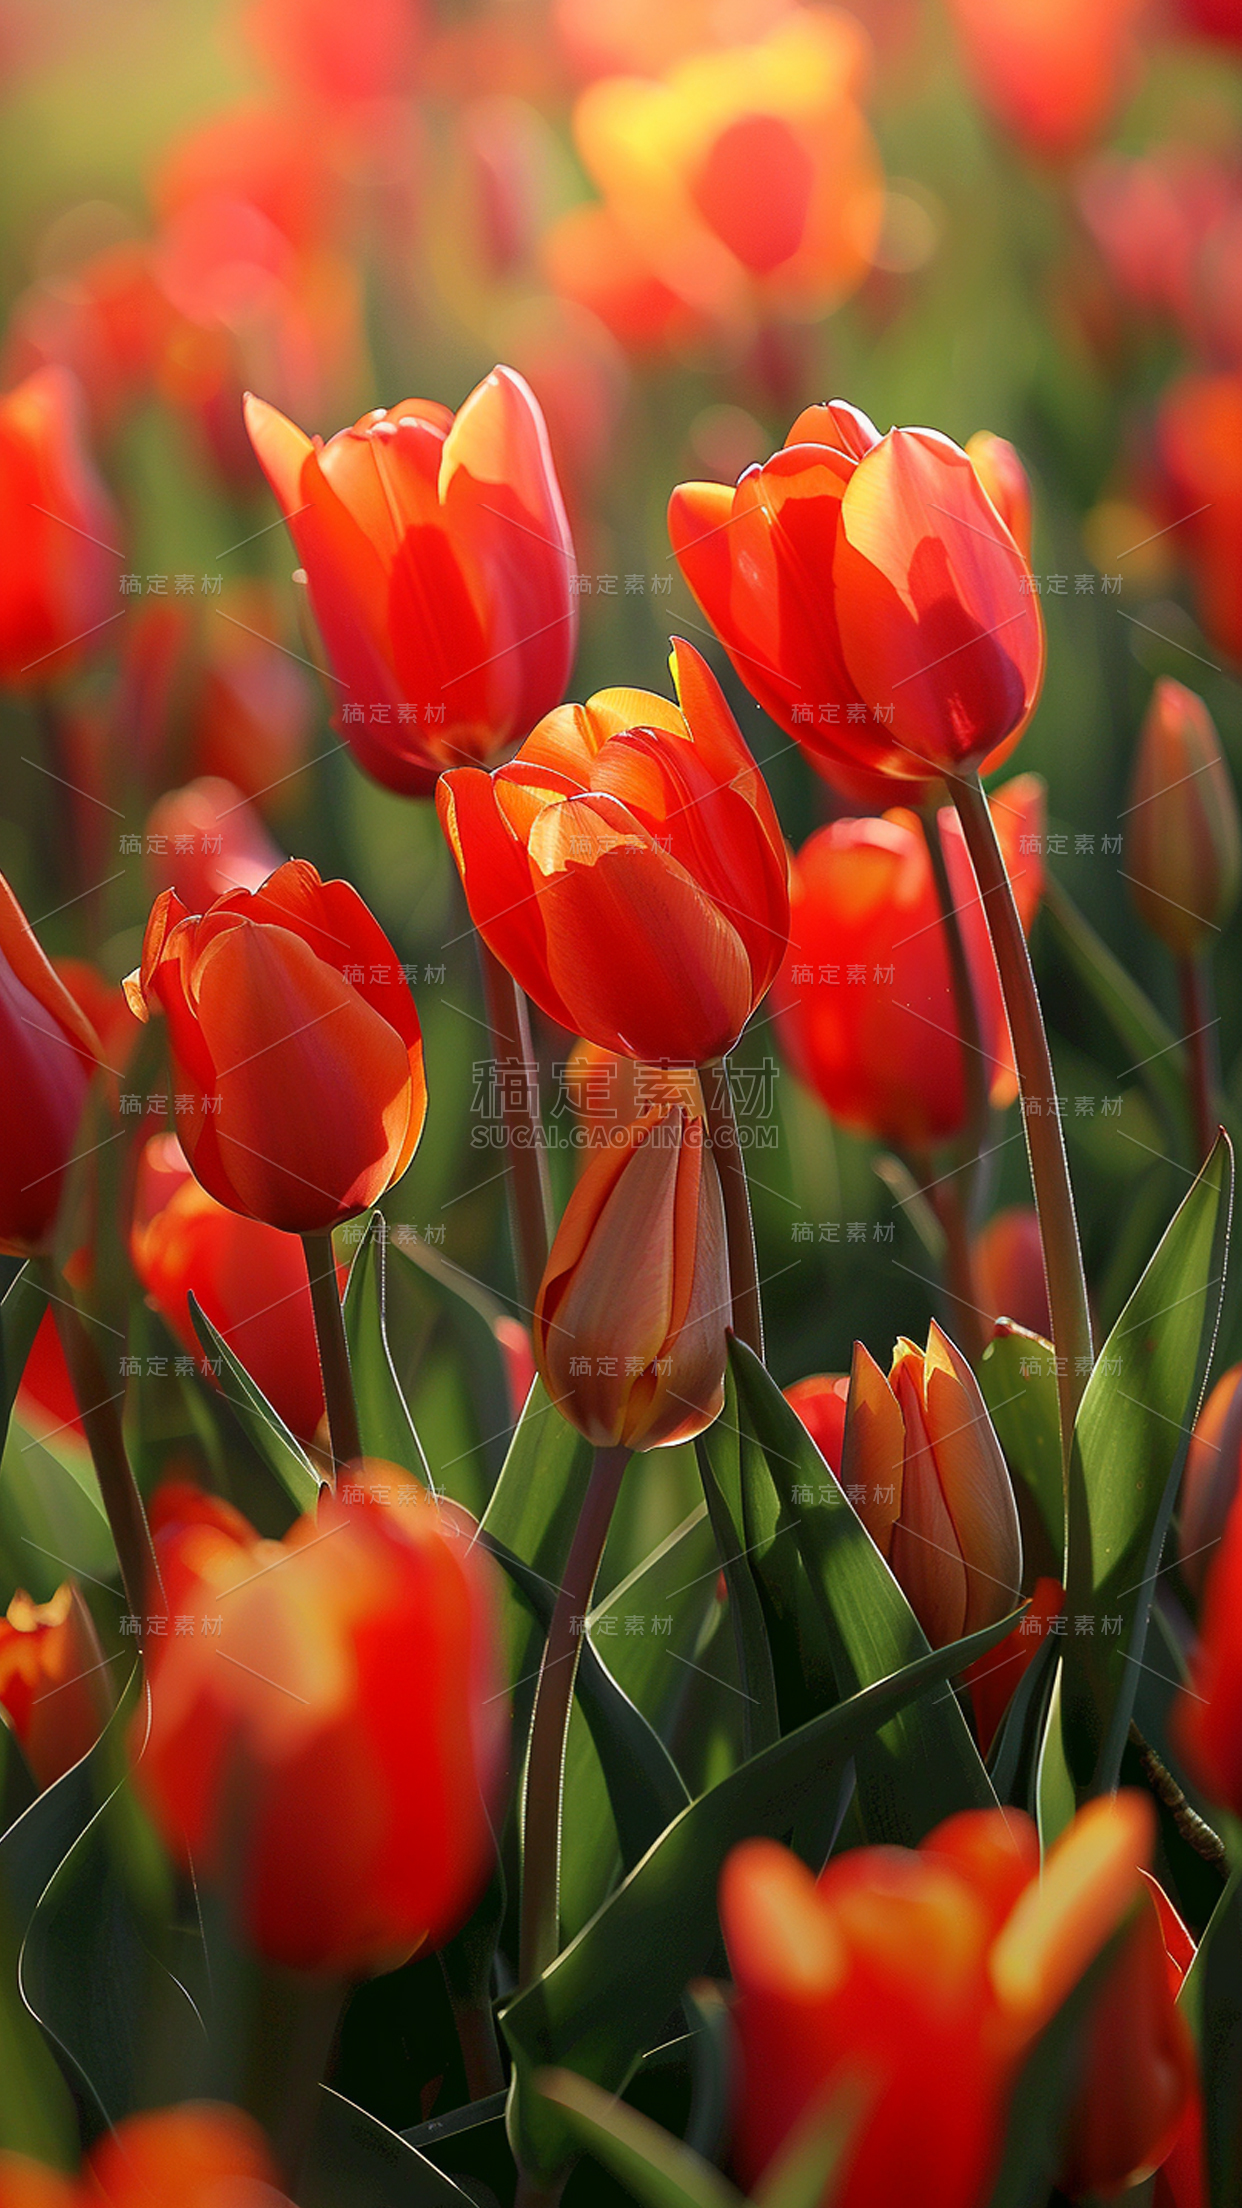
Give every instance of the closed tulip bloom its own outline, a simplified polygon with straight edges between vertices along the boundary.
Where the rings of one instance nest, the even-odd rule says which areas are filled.
[[[1007,1468],[976,1379],[968,1363],[933,1321],[925,1353],[904,1338],[898,1342],[887,1379],[861,1343],[855,1345],[842,1457],[841,1482],[854,1497],[860,1517],[903,1589],[932,1646],[942,1646],[998,1620],[1016,1606],[1021,1582],[1021,1541],[1017,1509]]]
[[[1124,861],[1132,898],[1145,924],[1176,957],[1192,958],[1208,946],[1233,911],[1242,879],[1242,840],[1237,801],[1211,715],[1200,697],[1171,678],[1159,678],[1140,732],[1127,809]]]
[[[998,126],[1025,151],[1041,158],[1062,159],[1083,151],[1107,125],[1132,73],[1141,0],[951,0],[950,9],[964,63],[978,95]]]
[[[338,724],[362,766],[384,785],[407,794],[427,794],[447,765],[493,762],[519,741],[562,696],[576,649],[577,604],[574,552],[541,412],[527,385],[514,371],[499,366],[469,397],[456,415],[432,401],[412,400],[370,414],[326,442],[311,439],[262,399],[247,398],[246,421],[252,443],[285,516],[305,574],[310,602],[340,693]]]
[[[474,925],[524,990],[556,1021],[604,1048],[638,1060],[701,1063],[731,1049],[779,968],[788,934],[788,860],[771,798],[712,674],[698,652],[678,640],[671,655],[678,705],[648,691],[612,690],[548,715],[509,764],[489,777],[474,769],[449,772],[436,792],[440,817],[458,865]]]
[[[994,1323],[1005,1319],[1050,1341],[1052,1333],[1038,1216],[1032,1205],[1014,1205],[998,1211],[975,1238],[972,1249],[972,1262],[979,1300]]]
[[[113,1704],[109,1675],[91,1616],[75,1586],[66,1580],[47,1603],[36,1603],[21,1589],[14,1596],[0,1625],[0,1703],[40,1788],[49,1786],[90,1750],[105,1725]]]
[[[1178,1533],[1178,1552],[1181,1575],[1194,1594],[1201,1595],[1242,1478],[1242,1364],[1235,1365],[1222,1375],[1210,1392],[1196,1420],[1188,1448],[1181,1487]]]
[[[167,1490],[156,1501],[157,1551],[171,1611],[221,1621],[217,1629],[157,1641],[149,1663],[150,1721],[136,1720],[131,1742],[136,1781],[169,1847],[228,1893],[243,1934],[260,1955],[300,1970],[359,1975],[393,1967],[420,1948],[438,1946],[465,1919],[494,1853],[489,1819],[502,1773],[507,1716],[497,1671],[491,1564],[475,1542],[473,1522],[388,1465],[367,1464],[278,1542],[261,1541],[236,1511],[190,1487]]]
[[[778,454],[743,473],[735,489],[719,483],[684,483],[673,492],[668,515],[671,543],[685,579],[751,693],[824,772],[931,780],[996,764],[1021,733],[1037,702],[1044,671],[1044,628],[1027,561],[964,450],[934,430],[895,428],[883,437],[858,409],[838,401],[805,409]]]
[[[1195,1780],[1209,1798],[1242,1815],[1242,1505],[1235,1490],[1219,1545],[1210,1555],[1200,1619],[1200,1638],[1191,1667],[1190,1690],[1181,1694],[1174,1715],[1174,1735],[1178,1750]]]
[[[100,1047],[89,1021],[42,951],[9,884],[0,875],[0,1059],[5,1069],[0,1088],[0,1251],[25,1257],[45,1249],[55,1226],[66,1175]]]
[[[189,910],[204,912],[215,900],[234,889],[256,890],[283,862],[261,818],[234,783],[208,775],[159,797],[148,816],[146,841],[150,874],[157,890],[172,889]]]
[[[208,1192],[230,1209],[293,1233],[323,1232],[375,1202],[404,1172],[417,1146],[426,1110],[421,1034],[414,1003],[391,945],[356,891],[344,881],[323,882],[309,863],[293,859],[256,891],[236,890],[220,898],[201,916],[190,915],[172,890],[159,896],[148,920],[141,967],[125,984],[132,1008],[143,1020],[157,1007],[168,1017],[175,1092],[193,1099],[178,1128],[192,1170]]]
[[[130,1246],[134,1269],[146,1293],[185,1350],[198,1357],[202,1349],[190,1315],[189,1296],[193,1297],[290,1430],[303,1442],[314,1441],[324,1410],[324,1394],[305,1260],[297,1238],[222,1206],[196,1181],[174,1135],[154,1136],[145,1146],[137,1178]]]
[[[647,1449],[690,1439],[710,1425],[721,1409],[731,1307],[722,1198],[716,1166],[700,1119],[680,1105],[658,1106],[627,1131],[625,1143],[594,1157],[571,1196],[555,1238],[536,1303],[533,1340],[539,1374],[562,1412],[595,1445]]]
[[[969,1096],[943,920],[923,829],[915,817],[899,808],[879,818],[841,819],[814,833],[793,862],[789,953],[774,990],[777,1041],[795,1072],[843,1127],[892,1145],[919,1151],[962,1132]],[[1017,1080],[988,925],[956,815],[946,807],[939,815],[941,837],[973,985],[993,1106],[1006,1107],[1017,1095]],[[1043,784],[1024,775],[1004,785],[992,798],[997,831],[1023,922],[1029,932],[1042,894]]]
[[[746,1840],[727,1858],[718,1903],[736,1993],[732,2013],[739,2059],[733,2115],[733,2162],[743,2182],[753,2186],[801,2120],[834,2089],[860,2079],[869,2097],[832,2189],[833,2208],[867,2208],[908,2198],[911,2171],[919,2171],[919,2208],[983,2208],[994,2181],[1013,2087],[1032,2043],[1130,1912],[1153,1914],[1141,1883],[1154,1838],[1154,1815],[1146,1798],[1129,1793],[1089,1804],[1050,1851],[1041,1876],[1036,1828],[1020,1811],[967,1811],[937,1828],[917,1851],[888,1847],[855,1849],[832,1860],[818,1878],[773,1840]],[[1193,2063],[1188,2033],[1146,1945],[1140,1957],[1141,2010],[1123,2023],[1125,2050],[1146,2100],[1124,2141],[1128,2175],[1166,2152],[1192,2091]],[[1089,2078],[1100,2122],[1110,2090],[1126,2098],[1115,2055]],[[1114,2134],[1121,2147],[1124,2108]]]
[[[28,687],[63,675],[83,649],[96,647],[100,630],[120,612],[119,520],[83,442],[81,393],[70,371],[51,364],[36,371],[0,399],[0,683]]]
[[[833,1473],[840,1479],[847,1404],[850,1383],[847,1375],[814,1375],[793,1384],[784,1391],[787,1400],[796,1412]]]

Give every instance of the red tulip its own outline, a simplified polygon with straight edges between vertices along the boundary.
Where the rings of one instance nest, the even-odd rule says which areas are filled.
[[[651,1061],[704,1062],[731,1048],[768,988],[783,956],[788,928],[788,863],[772,802],[712,674],[696,650],[676,641],[671,657],[679,707],[651,693],[624,689],[599,693],[584,706],[562,706],[534,731],[513,761],[490,776],[466,769],[445,774],[436,797],[441,820],[460,868],[474,925],[520,984],[554,1020],[619,1055]]]
[[[276,2169],[259,2126],[237,2108],[202,2101],[130,2116],[103,2133],[91,2150],[78,2180],[19,2154],[0,2153],[0,2208],[252,2208],[261,2201],[269,2208],[291,2208],[285,2195],[277,2189]]]
[[[1242,525],[1242,372],[1188,372],[1168,387],[1161,401],[1157,424],[1157,453],[1168,483],[1169,518],[1178,524],[1176,541],[1192,572],[1199,616],[1206,633],[1235,658],[1242,657],[1242,574],[1236,552]]]
[[[97,1037],[76,1001],[44,955],[9,884],[0,875],[0,1053],[5,1073],[0,1085],[0,1251],[26,1256],[46,1248],[54,1228],[92,1074],[101,1052]]]
[[[1133,71],[1135,36],[1142,0],[951,0],[951,10],[963,58],[978,95],[1000,128],[1030,154],[1056,159],[1082,152],[1106,127]]]
[[[833,1473],[839,1478],[841,1473],[846,1411],[850,1384],[848,1375],[815,1375],[797,1382],[784,1391],[787,1400],[796,1412]]]
[[[1044,626],[1027,563],[963,449],[933,430],[893,429],[883,438],[857,409],[838,401],[804,410],[780,453],[744,473],[737,486],[693,482],[675,489],[669,507],[669,535],[683,575],[751,693],[829,777],[885,774],[909,783],[996,764],[1025,727],[1038,699],[1044,668]]]
[[[656,1107],[624,1132],[624,1141],[593,1158],[571,1196],[553,1244],[534,1309],[534,1349],[541,1378],[561,1411],[594,1445],[649,1449],[689,1439],[705,1429],[722,1408],[731,1308],[722,1199],[716,1165],[700,1118],[675,1103]]]
[[[997,1212],[973,1241],[972,1264],[980,1303],[993,1322],[1008,1319],[1049,1341],[1052,1335],[1038,1214],[1032,1205],[1014,1205]]]
[[[1190,1689],[1180,1696],[1174,1715],[1174,1734],[1178,1749],[1193,1777],[1208,1797],[1242,1816],[1242,1501],[1235,1490],[1219,1544],[1209,1564],[1200,1620],[1200,1638],[1191,1668]]]
[[[1217,1380],[1197,1417],[1188,1448],[1181,1489],[1178,1536],[1178,1552],[1181,1575],[1195,1595],[1201,1595],[1242,1479],[1242,1364],[1236,1364]]]
[[[123,557],[118,544],[120,522],[83,442],[81,393],[68,370],[52,365],[38,370],[0,399],[0,682],[28,688],[63,675],[83,649],[98,649],[102,633],[123,608],[119,595]]]
[[[204,912],[216,899],[236,889],[255,891],[282,864],[282,855],[272,841],[260,816],[233,783],[208,775],[159,797],[147,818],[146,841],[150,875],[157,890],[173,889],[188,910]]]
[[[420,1948],[437,1946],[465,1919],[494,1853],[489,1820],[502,1770],[508,1717],[497,1674],[491,1570],[465,1514],[437,1501],[393,1467],[373,1463],[320,1502],[280,1543],[261,1541],[234,1510],[189,1488],[166,1490],[156,1504],[157,1545],[170,1616],[190,1618],[192,1630],[152,1641],[149,1659],[150,1721],[136,1720],[131,1742],[136,1782],[170,1848],[229,1891],[244,1934],[259,1953],[296,1969],[355,1975],[391,1968]]]
[[[1234,910],[1242,882],[1242,834],[1237,799],[1211,714],[1199,695],[1169,677],[1157,680],[1140,732],[1126,811],[1124,867],[1134,904],[1145,924],[1177,958],[1195,958],[1208,948]]]
[[[303,1442],[314,1441],[324,1410],[324,1394],[305,1261],[297,1238],[222,1206],[196,1182],[174,1136],[160,1134],[146,1144],[139,1170],[130,1243],[134,1267],[142,1286],[179,1341],[196,1357],[202,1350],[189,1313],[190,1293],[292,1432]]]
[[[168,1015],[175,1092],[191,1101],[177,1125],[193,1171],[206,1190],[229,1208],[294,1233],[322,1232],[370,1205],[404,1172],[417,1146],[426,1110],[421,1034],[414,1003],[391,945],[355,890],[342,881],[323,883],[313,866],[287,861],[257,892],[231,891],[201,916],[190,916],[171,890],[158,897],[147,924],[141,969],[125,984],[133,1010],[144,1020],[156,1006]]]
[[[923,829],[909,813],[895,810],[878,819],[841,820],[815,832],[794,861],[789,953],[775,990],[777,1037],[794,1070],[844,1127],[916,1151],[956,1135],[965,1124],[967,1093],[947,945]],[[998,1108],[1014,1100],[1017,1086],[997,972],[985,916],[956,816],[945,808],[938,819],[971,972],[992,1101]],[[1024,923],[1030,929],[1042,890],[1043,785],[1024,775],[1003,786],[992,798],[999,837]]]
[[[0,1702],[40,1788],[49,1786],[90,1750],[105,1725],[113,1704],[108,1672],[91,1616],[75,1586],[67,1580],[47,1603],[36,1603],[21,1589],[14,1596],[0,1624]]]
[[[411,400],[370,414],[327,441],[311,440],[265,401],[247,398],[246,422],[256,453],[281,506],[307,577],[310,600],[341,694],[335,721],[367,771],[396,791],[425,795],[448,764],[492,761],[521,739],[562,696],[573,660],[577,623],[574,554],[540,409],[522,378],[501,366],[476,388],[456,415],[432,401]]]

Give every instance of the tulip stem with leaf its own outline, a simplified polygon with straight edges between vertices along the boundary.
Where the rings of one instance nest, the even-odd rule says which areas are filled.
[[[363,1456],[331,1232],[304,1233],[301,1238],[304,1251],[321,1368],[334,1472]]]
[[[551,1199],[539,1104],[538,1076],[525,997],[510,973],[479,933],[476,937],[493,1059],[499,1083],[507,1152],[506,1186],[518,1297],[526,1318],[532,1313],[549,1252]]]
[[[748,1187],[727,1063],[722,1056],[702,1067],[701,1078],[709,1136],[718,1171],[724,1204],[733,1331],[761,1360],[764,1353],[758,1265]]]
[[[1221,1080],[1219,1045],[1219,1024],[1214,977],[1209,954],[1190,954],[1179,961],[1179,990],[1183,1032],[1186,1037],[1190,1099],[1195,1134],[1197,1161],[1201,1164],[1213,1150],[1219,1129]]]
[[[1075,1208],[1049,1046],[1029,954],[1013,890],[982,783],[977,775],[953,779],[950,785],[982,899],[997,964],[1014,1051],[1032,1182],[1039,1222],[1057,1362],[1063,1468],[1068,1466],[1074,1420],[1094,1359],[1092,1329]]]
[[[523,1793],[519,1982],[524,1989],[542,1974],[559,1952],[559,1890],[563,1776],[573,1695],[585,1624],[630,1450],[623,1445],[596,1448],[588,1487],[578,1519],[544,1647],[533,1709]]]

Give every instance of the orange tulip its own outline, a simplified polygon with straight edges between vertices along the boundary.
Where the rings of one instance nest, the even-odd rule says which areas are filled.
[[[0,399],[0,682],[28,688],[64,674],[82,648],[97,650],[102,633],[122,609],[119,592],[123,556],[117,543],[121,524],[83,442],[81,393],[67,369],[52,365],[38,370]]]
[[[1133,901],[1147,927],[1179,958],[1193,958],[1210,944],[1234,909],[1242,881],[1242,835],[1237,800],[1211,715],[1200,697],[1169,677],[1156,683],[1140,734],[1127,807],[1124,863]]]
[[[209,775],[163,795],[150,810],[145,837],[150,873],[156,890],[172,889],[189,910],[204,912],[218,898],[235,889],[254,891],[282,864],[282,856],[268,834],[263,820],[234,784]]]
[[[5,1074],[0,1086],[0,1251],[26,1256],[45,1249],[54,1228],[92,1073],[101,1053],[97,1037],[72,994],[48,962],[9,884],[0,875],[0,1052]]]
[[[882,774],[910,783],[996,764],[1017,739],[1038,702],[1044,667],[1044,627],[1027,562],[965,452],[936,431],[896,428],[883,437],[857,409],[838,401],[804,410],[780,453],[744,473],[734,491],[724,484],[683,483],[670,499],[668,530],[682,573],[749,690],[830,779]]]
[[[293,1233],[323,1232],[373,1203],[404,1173],[418,1143],[427,1107],[420,1028],[412,997],[390,944],[354,888],[342,881],[324,882],[307,862],[291,859],[256,892],[231,891],[201,916],[191,916],[171,890],[161,893],[148,920],[141,967],[125,984],[131,1007],[142,1020],[157,1006],[169,1020],[175,1091],[193,1101],[177,1124],[192,1170],[209,1193],[230,1209]]]
[[[869,61],[865,33],[844,12],[794,9],[753,43],[690,53],[659,78],[624,76],[601,78],[581,96],[573,116],[579,154],[625,234],[672,291],[722,323],[745,322],[758,310],[820,315],[857,287],[870,267],[883,212],[883,177],[878,153],[859,101]]]
[[[703,1116],[705,1107],[700,1080],[694,1067],[639,1063],[595,1043],[578,1041],[563,1068],[563,1088],[587,1152],[622,1143],[625,1131],[636,1124],[654,1105],[680,1103],[692,1114]]]
[[[564,1414],[595,1446],[658,1447],[691,1438],[706,1428],[722,1409],[730,1304],[722,1193],[702,1120],[679,1105],[664,1105],[627,1130],[624,1144],[595,1156],[573,1191],[558,1230],[536,1302],[533,1340],[540,1377]]]
[[[236,2107],[200,2102],[130,2116],[103,2134],[90,2151],[78,2181],[18,2154],[0,2153],[0,2208],[136,2208],[244,2208],[261,2200],[270,2208],[289,2208],[263,2135],[253,2120]]]
[[[1143,0],[950,0],[950,9],[964,63],[978,95],[998,126],[1030,154],[1058,160],[1081,152],[1106,128],[1133,71],[1134,37]]]
[[[1191,1667],[1190,1690],[1182,1693],[1175,1710],[1173,1725],[1175,1743],[1192,1776],[1211,1799],[1242,1815],[1242,1504],[1235,1489],[1218,1547],[1210,1556],[1200,1620],[1200,1638]]]
[[[1023,1675],[1036,1656],[1053,1622],[1063,1614],[1065,1598],[1061,1582],[1043,1575],[1035,1583],[1027,1609],[1012,1631],[966,1669],[962,1677],[970,1695],[981,1752],[986,1758]]]
[[[733,2015],[739,2059],[732,2156],[742,2180],[753,2184],[803,2117],[825,2094],[853,2079],[864,2089],[864,2110],[832,2192],[834,2208],[864,2208],[908,2198],[911,2172],[917,2169],[919,2208],[983,2208],[995,2177],[1010,2095],[1032,2042],[1131,1910],[1137,1924],[1102,1992],[1112,2018],[1120,1986],[1141,1998],[1120,2021],[1129,2077],[1119,2082],[1116,2048],[1095,2064],[1088,2083],[1098,2121],[1114,2124],[1113,2143],[1130,2176],[1167,2152],[1193,2088],[1190,2036],[1154,1957],[1141,1912],[1156,1925],[1141,1878],[1154,1838],[1154,1815],[1146,1797],[1128,1793],[1090,1803],[1051,1850],[1041,1877],[1035,1825],[1014,1811],[966,1812],[945,1822],[916,1850],[864,1847],[833,1859],[819,1878],[772,1840],[747,1840],[731,1853],[721,1878],[719,1906],[736,1992]],[[1136,2083],[1144,2103],[1128,2108],[1125,2096]],[[1103,2180],[1103,2156],[1089,2170]]]
[[[910,813],[896,809],[877,819],[839,820],[815,833],[794,860],[789,953],[774,990],[776,1034],[791,1067],[842,1125],[884,1142],[916,1151],[958,1134],[965,1123],[968,1093],[944,927],[923,829]],[[992,1103],[1000,1109],[1014,1100],[1017,1083],[989,930],[956,816],[946,807],[938,819],[973,985]],[[1028,930],[1038,909],[1042,886],[1043,785],[1024,775],[1003,786],[992,798],[997,830],[1022,918]]]
[[[393,790],[425,795],[448,764],[494,761],[561,698],[572,665],[578,621],[573,548],[540,410],[522,377],[500,366],[471,394],[457,414],[431,401],[412,400],[373,412],[327,441],[312,440],[262,399],[246,399],[246,422],[254,449],[284,513],[306,576],[310,602],[342,695],[335,722],[366,770]]]
[[[787,1401],[796,1412],[833,1473],[839,1478],[841,1474],[846,1412],[849,1392],[849,1377],[842,1375],[813,1375],[796,1383],[784,1390]]]
[[[1014,1205],[997,1212],[973,1241],[972,1262],[979,1300],[994,1324],[1004,1318],[1050,1341],[1052,1334],[1038,1215],[1032,1205]]]
[[[1188,1448],[1181,1489],[1178,1536],[1178,1552],[1181,1575],[1196,1597],[1201,1595],[1242,1478],[1242,1363],[1226,1371],[1212,1388],[1196,1420]]]
[[[731,1048],[769,987],[784,952],[788,929],[788,861],[771,799],[711,672],[698,653],[678,640],[671,656],[679,707],[652,693],[624,689],[600,692],[584,706],[564,706],[539,725],[512,762],[488,777],[474,769],[449,772],[436,793],[440,817],[458,865],[474,925],[519,983],[554,1020],[621,1056],[700,1064]]]
[[[166,1488],[156,1502],[157,1546],[170,1615],[191,1618],[191,1631],[151,1643],[149,1724],[137,1718],[131,1740],[135,1779],[168,1845],[231,1895],[244,1934],[259,1953],[293,1968],[356,1975],[392,1968],[420,1948],[438,1946],[468,1914],[494,1853],[489,1817],[502,1773],[507,1719],[497,1674],[491,1570],[465,1514],[437,1500],[395,1468],[370,1462],[277,1542],[261,1541],[232,1508],[191,1488]]]
[[[904,1338],[898,1341],[888,1379],[860,1342],[855,1344],[842,1453],[841,1485],[894,1573],[933,1646],[942,1646],[998,1620],[1015,1607],[1021,1582],[1021,1536],[1011,1481],[979,1387],[968,1363],[933,1321],[925,1353]]]
[[[188,1310],[190,1293],[292,1432],[303,1442],[314,1441],[324,1410],[324,1393],[305,1262],[298,1241],[257,1219],[245,1218],[219,1204],[194,1178],[174,1135],[154,1136],[145,1146],[138,1173],[130,1246],[135,1271],[148,1296],[186,1350],[197,1357],[202,1350]]]
[[[0,1701],[39,1787],[48,1787],[93,1747],[113,1707],[109,1676],[91,1616],[75,1586],[66,1580],[49,1602],[37,1604],[21,1589],[14,1596],[0,1625]]]
[[[1206,633],[1236,659],[1242,656],[1242,576],[1236,550],[1242,529],[1242,373],[1230,370],[1184,374],[1168,387],[1161,400],[1157,422],[1157,454],[1166,478],[1169,519],[1178,524],[1175,540],[1189,566],[1194,583],[1198,614]]]

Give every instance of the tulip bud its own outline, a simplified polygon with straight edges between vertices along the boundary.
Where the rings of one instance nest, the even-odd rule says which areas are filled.
[[[1242,1463],[1242,1366],[1232,1366],[1214,1385],[1196,1420],[1188,1448],[1181,1489],[1178,1540],[1179,1564],[1182,1578],[1197,1598],[1201,1596],[1239,1486]]]
[[[1032,527],[1030,482],[1018,452],[1007,440],[989,431],[980,430],[969,438],[964,448],[986,493],[1029,564],[1031,553]]]
[[[1242,878],[1242,834],[1235,795],[1210,714],[1200,697],[1168,677],[1157,681],[1141,731],[1130,792],[1124,862],[1135,904],[1144,922],[1177,958],[1190,958],[1202,951],[1232,913]]]
[[[146,841],[151,876],[156,890],[173,889],[189,910],[203,911],[232,889],[256,890],[282,863],[282,855],[269,836],[261,818],[234,783],[208,775],[159,797],[148,816]]]
[[[835,1476],[841,1477],[846,1411],[850,1384],[847,1376],[831,1375],[814,1375],[795,1383],[784,1391],[786,1399],[797,1414]]]
[[[110,1713],[112,1700],[105,1663],[91,1616],[74,1584],[65,1581],[48,1603],[37,1604],[21,1589],[14,1596],[0,1625],[0,1701],[40,1788],[48,1787],[94,1746]]]
[[[197,1634],[155,1640],[149,1661],[150,1725],[137,1720],[132,1737],[135,1779],[169,1847],[227,1892],[246,1937],[260,1954],[294,1968],[354,1975],[392,1968],[422,1946],[437,1946],[463,1921],[483,1881],[494,1849],[489,1821],[502,1772],[508,1715],[497,1674],[492,1569],[467,1515],[435,1499],[391,1465],[369,1464],[276,1543],[260,1540],[233,1508],[186,1486],[156,1495],[153,1517],[169,1610],[209,1621]]]
[[[1015,1205],[996,1213],[975,1239],[971,1253],[979,1301],[994,1323],[1006,1319],[1050,1341],[1052,1332],[1038,1215],[1033,1206]]]
[[[323,1232],[376,1201],[407,1168],[420,1136],[427,1106],[421,1035],[416,1009],[393,948],[355,890],[343,881],[324,883],[309,863],[289,860],[256,891],[234,890],[195,917],[169,889],[158,898],[147,923],[141,968],[125,984],[131,1008],[143,1020],[156,1005],[168,1016],[175,1089],[191,1101],[178,1127],[191,1168],[208,1192],[230,1209],[291,1233]]]
[[[52,1235],[93,1069],[100,1056],[99,1041],[77,1002],[44,955],[9,884],[0,875],[0,1057],[5,1073],[0,1085],[0,1251],[26,1256],[44,1249]]]
[[[715,1160],[705,1137],[703,1121],[680,1105],[664,1105],[626,1131],[624,1142],[593,1159],[571,1196],[557,1233],[536,1302],[534,1330],[536,1363],[546,1387],[562,1411],[594,1445],[648,1449],[692,1438],[712,1423],[722,1407],[730,1304],[723,1203]]]
[[[81,438],[81,391],[73,374],[54,364],[36,371],[0,400],[0,543],[6,547],[0,572],[0,682],[28,687],[62,675],[89,638],[92,645],[107,623],[119,614],[119,520]]]
[[[1192,1662],[1190,1687],[1180,1695],[1173,1717],[1173,1740],[1193,1779],[1210,1799],[1242,1816],[1242,1494],[1234,1493],[1218,1548],[1210,1555],[1200,1617],[1200,1637]]]
[[[925,1353],[899,1339],[888,1380],[861,1343],[855,1345],[842,1460],[842,1485],[855,1496],[860,1517],[898,1580],[932,1646],[942,1646],[998,1620],[1016,1605],[1021,1581],[1021,1542],[1017,1510],[1007,1467],[971,1366],[933,1321]]]

